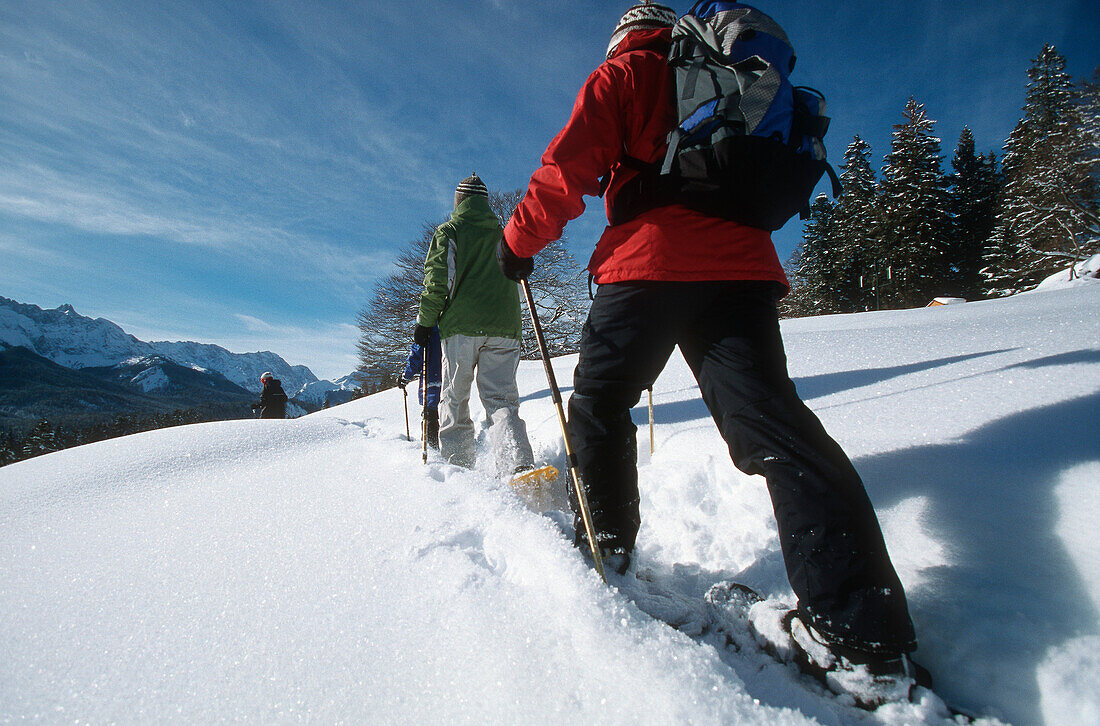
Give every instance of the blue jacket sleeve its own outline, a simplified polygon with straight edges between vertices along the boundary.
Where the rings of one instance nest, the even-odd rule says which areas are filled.
[[[418,377],[422,373],[423,357],[422,347],[414,343],[411,347],[403,377],[407,380],[412,380]]]

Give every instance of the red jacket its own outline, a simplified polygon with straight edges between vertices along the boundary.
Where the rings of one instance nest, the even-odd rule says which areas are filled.
[[[561,236],[566,223],[580,215],[585,208],[583,195],[598,196],[601,177],[610,169],[612,174],[605,201],[609,210],[623,184],[637,172],[618,163],[625,153],[647,162],[663,160],[668,135],[677,122],[672,95],[674,84],[667,62],[670,29],[634,31],[621,42],[612,56],[591,74],[577,97],[569,122],[548,146],[523,198],[505,229],[505,239],[512,250],[521,257],[530,257]],[[642,280],[685,281],[722,280],[770,280],[789,285],[768,232],[702,214],[677,204],[652,209],[625,223],[606,227],[587,266],[598,284]]]

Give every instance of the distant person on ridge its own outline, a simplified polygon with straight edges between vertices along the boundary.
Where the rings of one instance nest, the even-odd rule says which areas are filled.
[[[433,328],[427,344],[423,346],[414,342],[411,346],[405,369],[398,378],[397,384],[403,391],[408,383],[422,376],[425,351],[427,355],[427,380],[418,387],[418,400],[423,409],[427,442],[430,447],[439,450],[439,405],[442,375],[442,355],[438,328]]]
[[[259,402],[251,405],[253,411],[259,410],[261,419],[286,419],[286,408],[288,397],[282,388],[281,382],[268,371],[262,374],[260,379],[263,387]]]
[[[905,594],[890,560],[872,504],[852,463],[798,396],[787,370],[776,305],[790,289],[768,232],[670,203],[647,209],[628,221],[606,227],[587,267],[600,286],[583,329],[569,410],[569,424],[600,547],[615,570],[626,571],[640,526],[636,431],[629,412],[679,346],[738,469],[765,477],[771,496],[788,577],[799,602],[795,613],[831,651],[884,675],[905,672],[916,643]],[[624,153],[645,164],[662,160],[677,116],[668,57],[675,10],[647,2],[630,7],[613,33],[605,61],[592,73],[580,91],[567,125],[551,142],[505,230],[498,252],[503,274],[517,281],[532,271],[534,254],[561,236],[566,223],[584,211],[583,196],[600,194],[603,177],[608,216],[638,173]],[[587,550],[585,527],[576,514],[576,544]]]
[[[507,474],[533,466],[533,455],[524,423],[519,416],[519,399],[516,377],[520,356],[521,320],[518,286],[500,273],[494,254],[501,235],[501,224],[489,205],[487,187],[475,173],[458,184],[454,198],[454,209],[450,220],[438,227],[429,246],[414,342],[422,347],[428,342],[434,327],[438,326],[443,360],[439,418],[439,451],[446,461],[472,469],[475,463],[475,435],[469,409],[469,399],[475,376],[487,423],[491,426],[491,440],[498,443],[494,455]]]

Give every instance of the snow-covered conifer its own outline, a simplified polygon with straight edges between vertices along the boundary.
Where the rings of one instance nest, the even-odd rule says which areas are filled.
[[[56,431],[51,423],[45,419],[41,419],[28,434],[24,440],[22,447],[22,459],[30,458],[59,450]]]
[[[1086,121],[1089,112],[1066,69],[1066,59],[1050,44],[1044,46],[1028,71],[1028,89],[1022,117],[1006,141],[1003,160],[1004,200],[997,224],[987,246],[983,273],[989,294],[1006,295],[1028,289],[1058,269],[1067,267],[1084,253],[1080,242],[1090,240],[1088,217],[1097,215],[1097,182],[1091,167],[1096,157],[1096,137],[1089,133]]]
[[[999,202],[999,179],[995,154],[976,154],[974,137],[969,127],[964,127],[951,163],[954,173],[948,177],[952,223],[950,237],[945,251],[947,294],[972,300],[981,296],[983,286],[980,271],[983,266],[983,254],[985,243],[993,229]]]
[[[1086,256],[1100,250],[1100,203],[1097,198],[1100,194],[1100,66],[1094,70],[1091,78],[1080,83],[1081,95],[1080,105],[1085,142],[1085,151],[1081,161],[1084,171],[1088,176],[1088,184],[1091,189],[1091,204],[1083,204],[1074,210],[1083,228],[1080,238],[1082,253]]]
[[[0,432],[0,467],[17,461],[17,453],[14,435],[9,431],[5,432]]]
[[[912,307],[925,304],[930,298],[942,293],[944,271],[944,252],[950,221],[946,183],[943,173],[940,139],[933,134],[935,121],[929,118],[923,105],[910,98],[903,113],[906,122],[894,126],[890,153],[886,156],[881,187],[883,196],[883,249],[878,264],[887,266],[889,283],[883,284],[880,273],[880,298],[882,307]]]
[[[875,175],[869,161],[871,146],[857,134],[845,151],[841,177],[843,193],[837,200],[834,215],[834,225],[838,257],[833,263],[841,267],[837,275],[840,287],[837,292],[841,310],[849,313],[876,308],[875,284],[882,255],[881,202],[876,185]]]
[[[810,217],[804,226],[803,239],[787,264],[788,273],[792,288],[791,292],[782,302],[782,314],[786,317],[798,317],[840,312],[840,307],[836,293],[838,286],[836,259],[837,255],[833,218],[835,206],[823,193],[812,202],[810,209]]]

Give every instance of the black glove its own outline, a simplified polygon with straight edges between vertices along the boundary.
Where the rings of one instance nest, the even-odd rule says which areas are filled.
[[[406,386],[410,381],[404,377],[403,373],[398,378],[396,383],[398,387],[404,390]]]
[[[508,245],[502,235],[497,248],[497,257],[500,268],[505,277],[517,282],[528,277],[533,272],[534,262],[532,257],[521,258],[517,256]]]
[[[426,346],[432,334],[432,328],[417,324],[416,329],[415,328],[413,339],[416,344],[422,347]]]

